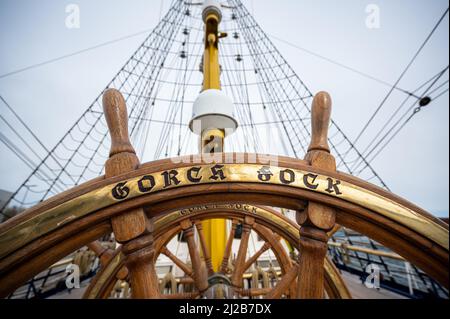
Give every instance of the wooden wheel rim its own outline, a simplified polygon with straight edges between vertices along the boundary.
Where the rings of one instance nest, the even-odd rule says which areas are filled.
[[[346,174],[332,173],[311,167],[304,161],[287,158],[280,158],[278,167],[270,167],[274,173],[290,169],[300,175],[313,174],[317,176],[320,189],[312,189],[295,185],[285,185],[278,181],[261,183],[249,173],[254,172],[267,162],[256,164],[222,164],[231,174],[227,182],[188,183],[144,194],[134,193],[138,186],[129,192],[133,194],[120,202],[111,196],[111,190],[123,181],[137,182],[146,176],[176,170],[184,172],[195,166],[207,171],[216,165],[202,163],[197,165],[185,164],[179,159],[159,161],[143,165],[134,172],[109,179],[99,178],[48,200],[0,226],[0,271],[1,295],[5,293],[32,274],[36,270],[42,270],[79,247],[84,245],[110,231],[108,219],[129,209],[144,206],[153,207],[147,212],[150,216],[170,211],[177,207],[187,207],[193,204],[234,202],[281,207],[293,209],[302,209],[306,200],[325,203],[338,209],[337,222],[342,225],[353,229],[378,241],[418,266],[446,287],[448,287],[448,226],[414,205],[377,187]],[[53,247],[62,241],[75,236],[79,239],[58,246],[60,251],[47,254],[40,267],[28,268],[23,264],[41,257],[46,248]],[[328,178],[343,185],[342,191],[351,190],[350,195],[342,196],[326,193],[323,189],[326,185]],[[375,206],[369,199],[381,200]],[[386,203],[388,209],[384,210],[380,203]],[[363,195],[355,199],[350,196],[355,194]],[[14,283],[11,277],[17,278]]]
[[[279,232],[288,228],[289,237],[285,238],[298,249],[298,242],[299,226],[294,223],[277,212],[267,208],[257,207],[249,205],[240,205],[239,209],[236,209],[236,205],[205,205],[208,207],[195,208],[195,215],[186,215],[183,211],[176,211],[162,217],[155,221],[155,242],[159,242],[155,248],[159,256],[161,249],[182,229],[176,225],[182,220],[189,218],[199,220],[224,217],[231,213],[233,218],[244,219],[242,218],[255,210],[260,214],[252,214],[258,222],[254,230],[266,240],[264,232],[259,228],[263,226],[266,230],[270,230],[263,225],[264,221],[274,227],[270,229]],[[83,298],[91,299],[104,298],[108,295],[109,289],[115,280],[115,276],[124,265],[125,261],[120,249],[115,251],[110,263],[101,269],[95,277],[85,293]],[[342,299],[349,299],[351,296],[337,269],[327,257],[324,264],[325,270],[326,290],[330,297]],[[293,264],[279,263],[284,274]],[[284,258],[276,247],[274,253],[278,261]],[[160,242],[156,239],[161,236],[165,234],[166,239]],[[272,218],[268,218],[269,214],[273,214]],[[287,223],[292,227],[286,228]]]

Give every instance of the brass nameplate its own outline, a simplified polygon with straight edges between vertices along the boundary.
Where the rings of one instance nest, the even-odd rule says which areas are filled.
[[[199,184],[237,182],[287,185],[295,187],[303,188],[328,194],[338,196],[343,194],[340,187],[341,181],[333,178],[296,170],[265,166],[236,164],[218,164],[210,166],[196,166],[170,170],[158,173],[146,175],[129,181],[124,181],[117,184],[111,189],[111,197],[115,200],[120,201],[137,197],[141,195],[168,189],[173,188]]]
[[[213,164],[211,165],[196,165],[147,174],[97,189],[73,199],[39,214],[28,220],[7,230],[0,234],[0,258],[27,244],[36,238],[94,212],[124,201],[135,199],[146,195],[171,189],[204,184],[227,183],[255,183],[299,188],[337,198],[359,205],[391,219],[414,230],[432,240],[448,250],[449,246],[448,230],[418,213],[388,198],[349,182],[318,174],[310,171],[272,166],[265,166],[254,164]]]

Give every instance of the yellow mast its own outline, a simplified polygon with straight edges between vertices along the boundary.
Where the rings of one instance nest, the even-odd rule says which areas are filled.
[[[219,38],[226,36],[225,34],[220,34],[218,30],[221,18],[220,12],[213,10],[206,11],[206,17],[204,17],[205,25],[205,45],[203,65],[204,82],[203,83],[203,91],[212,89],[221,90],[220,79],[219,48],[218,49]],[[213,270],[217,272],[220,266],[224,255],[227,238],[227,231],[226,220],[222,219],[214,219],[203,222],[203,229],[207,246],[210,254]],[[224,130],[220,129],[207,129],[201,133],[201,153],[223,152],[223,148],[225,136]]]

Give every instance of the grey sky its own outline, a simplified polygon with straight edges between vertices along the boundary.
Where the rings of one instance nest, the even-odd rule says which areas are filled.
[[[389,82],[394,83],[447,7],[448,0],[387,0],[383,1],[347,0],[248,0],[244,2],[267,33],[283,39]],[[158,23],[161,10],[161,0],[92,0],[64,1],[0,0],[0,74],[8,72],[153,27]],[[111,79],[144,39],[142,35],[28,71],[0,79],[0,92],[45,143],[48,148],[53,146]],[[374,167],[395,193],[438,215],[448,216],[449,204],[449,129],[449,106],[447,93],[416,116],[374,162]],[[333,118],[353,140],[387,93],[389,88],[273,39],[283,55],[313,92],[324,90],[330,92],[334,101]],[[449,64],[448,15],[408,73],[400,83],[400,87],[412,91]],[[0,168],[0,188],[13,191],[28,175],[31,171],[17,160],[4,146],[0,145],[2,164]],[[373,124],[358,145],[362,149],[394,108],[398,106],[404,95],[396,92],[388,101]],[[81,29],[67,29],[65,6],[70,3],[78,4],[81,11]],[[377,4],[381,11],[381,29],[368,29],[365,24],[367,4]],[[11,118],[2,104],[0,114]],[[170,1],[164,0],[162,9],[167,11]],[[0,122],[0,132],[8,131],[4,124]]]

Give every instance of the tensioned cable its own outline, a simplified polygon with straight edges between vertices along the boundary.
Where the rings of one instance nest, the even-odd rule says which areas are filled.
[[[409,100],[411,96],[407,96],[382,127],[363,151],[362,154],[367,157],[367,153],[372,145],[376,142],[377,139],[394,119],[396,115],[400,112]],[[412,92],[417,92],[423,88],[428,84],[431,82],[436,81],[441,77],[446,70],[448,70],[448,65],[446,68],[442,70],[431,78],[425,82]],[[353,167],[353,168],[356,167],[360,164],[357,160]],[[423,93],[422,96],[424,96]],[[430,93],[432,92],[427,92]]]
[[[242,13],[239,20],[241,22],[239,26],[239,31],[246,33],[248,31],[252,32],[261,36],[259,40],[253,43],[249,40],[250,48],[254,45],[262,43],[269,51],[265,53],[254,53],[254,58],[261,58],[262,55],[266,59],[266,55],[270,55],[274,58],[274,62],[280,66],[283,65],[288,70],[294,74],[293,78],[298,81],[308,97],[312,97],[312,94],[300,78],[295,73],[276,47],[275,48],[267,35],[263,32],[258,24],[248,13],[248,11],[239,0],[229,0],[230,3],[235,4],[234,7],[239,8]],[[331,120],[331,126],[335,128],[338,131],[351,147],[354,152],[365,161],[361,154],[354,144],[350,140],[342,130],[335,122],[334,120]],[[342,160],[343,164],[348,171],[351,172],[351,170],[343,159],[343,155],[335,148],[333,141],[330,141],[331,148],[337,153],[338,157]],[[389,190],[388,186],[386,184],[369,164],[370,172],[375,175],[379,183],[384,187]],[[287,79],[290,85],[292,85],[292,89],[297,91],[298,89],[288,76]],[[303,99],[302,101],[309,113],[309,107]],[[302,123],[306,131],[309,132],[308,128]],[[287,71],[282,67],[282,74]],[[242,20],[251,20],[251,23],[246,22]],[[296,105],[292,105],[295,111]],[[263,80],[262,86],[266,84]],[[294,152],[296,152],[294,145],[293,148]],[[277,57],[273,57],[275,53]],[[285,90],[283,86],[281,90]],[[291,143],[291,139],[287,139]],[[293,154],[297,157],[299,155]],[[293,138],[297,138],[294,135]]]
[[[36,156],[38,160],[42,161],[42,158],[40,156],[33,148],[19,133],[1,114],[0,118],[10,129],[29,150]],[[21,150],[20,149],[17,145],[13,144],[15,151],[8,147],[9,149],[20,158],[25,157],[27,166],[33,170],[35,168],[36,164]],[[46,165],[46,166],[51,173],[55,174],[55,170]],[[9,144],[13,143],[4,135],[4,139],[7,139]],[[17,155],[17,151],[18,152],[23,155],[19,156]],[[64,190],[64,188],[60,188],[60,190]]]
[[[380,79],[365,72],[356,69],[356,68],[348,66],[344,64],[307,49],[290,42],[272,34],[268,34],[268,36],[278,41],[288,45],[299,50],[309,54],[323,60],[360,75],[364,77],[372,80],[386,86],[393,87],[397,90],[409,95],[414,95],[413,93],[401,88],[386,81]]]
[[[0,131],[0,141],[15,155],[26,165],[33,170],[36,165],[33,161],[10,140],[3,134]],[[49,183],[47,182],[51,180],[51,177],[47,176],[46,173],[42,172],[38,172],[39,176],[39,178],[43,181]],[[62,191],[61,187],[58,191]],[[60,187],[59,184],[58,187]]]
[[[449,89],[448,88],[446,89],[442,92],[438,94],[438,95],[433,98],[434,102],[435,101],[439,98],[441,97],[448,92],[449,92]]]
[[[77,51],[67,54],[54,58],[38,63],[34,64],[12,71],[5,73],[0,75],[0,79],[14,75],[20,73],[49,64],[71,57],[90,51],[106,46],[125,40],[135,37],[140,35],[147,34],[153,30],[153,28],[144,30],[128,35],[124,36],[111,40]]]
[[[102,118],[102,114],[98,114],[95,116],[91,116],[94,121],[87,121],[85,117],[88,117],[92,110],[99,109],[101,108],[99,101],[100,94],[97,98],[82,115],[72,128],[66,133],[60,141],[49,153],[33,172],[29,176],[13,195],[15,201],[19,199],[15,198],[18,196],[20,191],[25,188],[32,178],[36,176],[38,171],[43,164],[49,160],[50,157],[60,150],[60,146],[64,146],[68,138],[70,138],[75,141],[74,152],[67,160],[68,160],[64,168],[67,168],[68,163],[73,161],[76,154],[79,154],[80,147],[85,146],[87,136],[92,140],[97,140],[92,138],[92,133],[97,124],[105,125],[99,120]],[[76,131],[78,123],[83,120],[87,123],[91,123],[90,128],[86,133],[84,138],[79,138],[79,144],[72,136],[72,132]],[[161,31],[167,35],[171,33],[165,33],[166,26],[176,24],[179,20],[173,11],[169,11],[166,16],[167,22],[160,22],[155,31]],[[131,75],[123,72],[127,66],[133,67],[131,58],[120,71],[116,75],[110,83],[105,88],[111,87],[115,81],[122,81],[122,85],[127,82]],[[132,58],[136,58],[141,59],[148,50],[141,46],[133,53]],[[144,45],[156,35],[152,32],[146,39],[143,44]],[[182,5],[182,1],[174,1],[175,5]],[[51,192],[51,187],[44,196],[44,198]],[[61,173],[56,179],[58,181],[61,177]],[[95,154],[92,155],[91,160],[94,158]],[[138,64],[134,64],[135,68]],[[10,202],[7,202],[4,207]],[[128,100],[129,96],[125,98]],[[71,141],[68,145],[73,143]],[[131,82],[136,80],[132,79]]]
[[[357,145],[356,144],[362,136],[376,116],[394,91],[396,86],[398,85],[424,48],[433,35],[440,25],[449,11],[448,7],[435,25],[431,31],[412,58],[395,83],[391,88],[388,93],[377,108],[373,114],[369,119],[369,121],[365,124],[363,128],[354,141],[353,144]]]
[[[0,99],[4,104],[17,119],[25,128],[38,143],[48,154],[50,152],[49,151],[45,145],[43,143],[31,129],[18,114],[10,105],[4,98],[1,94]],[[42,159],[33,148],[29,144],[6,119],[2,116],[0,116],[1,118],[7,125],[19,138],[31,151],[41,162]],[[62,168],[62,166],[60,162],[54,157],[51,158],[57,163],[60,168]],[[55,172],[48,167],[48,166],[46,167],[50,169],[50,171]]]
[[[102,138],[100,143],[96,150],[96,152],[97,152],[100,146],[105,140],[108,134],[107,130]],[[76,153],[73,153],[69,160],[66,164],[66,166],[71,162],[73,158]],[[135,107],[132,107],[130,112],[130,116],[132,116],[136,109]],[[79,145],[81,146],[89,135],[86,135],[84,139],[81,141]],[[136,89],[138,82],[136,82],[132,89],[132,92]],[[125,80],[118,89],[118,90],[122,90],[121,89],[126,82]],[[99,117],[96,121],[95,125],[99,122],[101,117]],[[89,162],[86,167],[82,174],[86,171],[88,166],[90,162]],[[90,159],[91,162],[95,155],[95,152]],[[142,87],[142,81],[140,81],[140,87]],[[147,65],[144,70],[145,71],[148,67]],[[125,100],[126,101],[128,100],[128,96]],[[179,25],[182,23],[180,22],[177,24]],[[138,67],[136,65],[134,68]],[[47,194],[43,196],[45,197]],[[149,65],[149,64],[150,63],[146,64]]]
[[[415,108],[412,114],[406,119],[389,139],[385,142],[371,159],[367,159],[369,163],[373,161],[392,141],[412,119],[415,116],[422,110],[424,106],[420,106]],[[418,101],[415,101],[411,107],[405,113],[394,125],[383,137],[372,149],[366,156],[368,158],[376,149],[387,137],[398,125],[416,105],[417,105]],[[425,91],[422,95],[426,95],[429,91],[442,76],[448,69],[448,66],[433,82]]]

